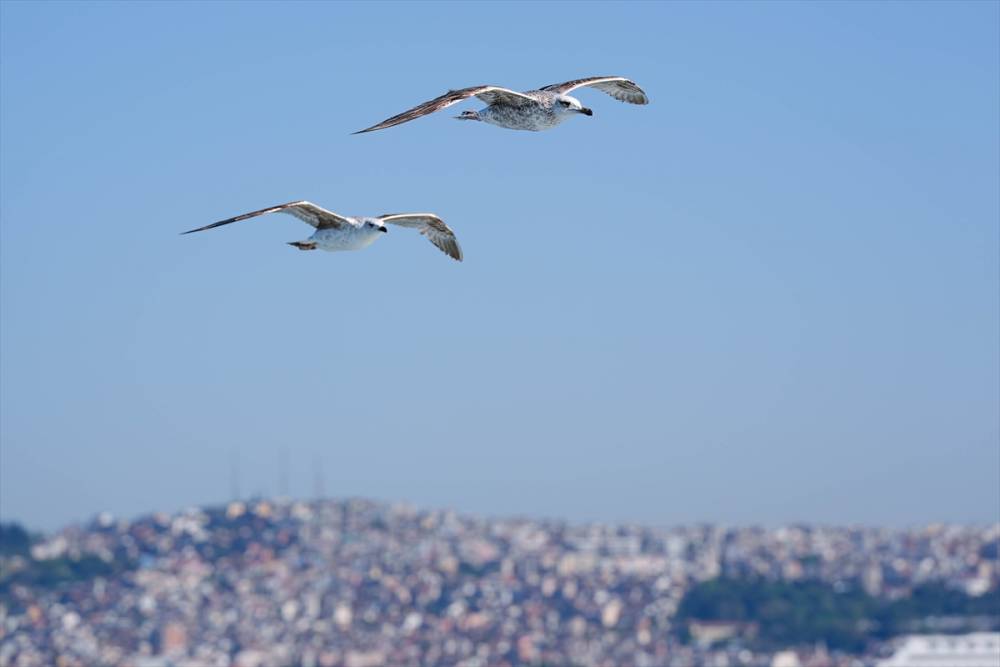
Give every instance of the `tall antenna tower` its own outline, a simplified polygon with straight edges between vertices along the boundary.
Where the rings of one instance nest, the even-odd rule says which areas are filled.
[[[278,493],[279,497],[288,497],[289,493],[289,474],[290,452],[287,445],[283,445],[279,452],[279,466]]]
[[[241,477],[239,453],[239,449],[235,448],[231,450],[230,465],[230,490],[231,500],[236,501],[240,500],[242,495],[241,490]]]
[[[321,455],[317,453],[314,456],[314,463],[313,467],[314,473],[314,495],[316,499],[322,499],[326,496],[325,485],[325,479],[323,467],[323,463]]]

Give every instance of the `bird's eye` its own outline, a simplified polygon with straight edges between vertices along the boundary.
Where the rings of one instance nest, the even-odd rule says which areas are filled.
[[[564,106],[568,107],[570,104],[569,102],[564,100],[560,100],[559,103]]]

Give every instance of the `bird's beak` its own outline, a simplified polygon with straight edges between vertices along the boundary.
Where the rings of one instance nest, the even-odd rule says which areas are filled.
[[[382,227],[379,227],[380,231],[384,233],[387,233],[388,231],[387,227],[384,226],[380,226]]]
[[[579,112],[587,116],[593,116],[593,112],[591,109],[587,108],[582,108]]]

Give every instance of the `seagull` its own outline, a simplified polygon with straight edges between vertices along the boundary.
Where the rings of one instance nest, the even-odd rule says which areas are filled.
[[[568,118],[580,114],[592,117],[593,111],[582,106],[581,101],[567,94],[578,88],[592,87],[602,91],[621,101],[641,105],[648,104],[649,100],[643,90],[634,82],[622,77],[607,76],[584,78],[546,86],[536,90],[518,92],[497,86],[483,85],[454,90],[383,121],[376,125],[354,133],[359,134],[391,127],[443,109],[474,96],[489,106],[479,111],[464,111],[457,119],[479,121],[514,130],[540,131],[553,128]]]
[[[442,251],[457,261],[463,260],[463,253],[452,230],[436,215],[429,213],[399,213],[370,217],[350,217],[340,215],[303,200],[281,204],[236,216],[181,233],[186,234],[207,230],[262,215],[278,212],[289,214],[309,224],[317,230],[306,240],[287,243],[303,251],[319,249],[330,251],[360,250],[370,245],[387,231],[386,223],[416,229]]]

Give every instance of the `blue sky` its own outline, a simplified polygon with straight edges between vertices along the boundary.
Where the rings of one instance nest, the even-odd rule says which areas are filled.
[[[342,3],[3,3],[0,7],[0,354],[0,518],[49,529],[106,510],[125,515],[227,500],[232,452],[239,451],[244,492],[277,493],[282,450],[288,450],[290,493],[308,497],[320,459],[329,495],[359,495],[494,515],[521,514],[665,524],[706,520],[730,523],[990,521],[1000,519],[1000,237],[1000,56],[998,3],[348,4]],[[385,132],[348,134],[452,88],[489,82],[522,90],[592,74],[621,74],[640,82],[653,102],[647,107],[626,106],[592,89],[578,95],[594,112],[546,133],[513,132],[449,118],[475,102]],[[304,238],[310,229],[283,215],[182,238],[177,232],[264,206],[304,197],[345,215],[434,210],[456,230],[467,260],[453,263],[413,232],[398,229],[362,253],[297,253],[282,242]]]

